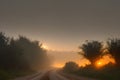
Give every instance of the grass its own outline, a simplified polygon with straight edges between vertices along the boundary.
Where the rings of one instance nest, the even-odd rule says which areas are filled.
[[[80,68],[79,70],[71,72],[71,73],[79,76],[83,76],[97,79],[102,80],[120,80],[120,68],[112,67],[106,67],[101,69],[97,69],[89,67],[85,67],[87,68]]]
[[[9,72],[2,70],[0,70],[0,80],[8,80],[13,78],[13,74],[12,76]]]
[[[120,78],[120,69],[103,69],[99,70],[93,69],[82,69],[84,70],[80,70],[75,73],[78,75],[80,75],[94,78],[104,80],[119,80]]]
[[[28,75],[34,73],[34,71],[20,71],[10,70],[6,70],[0,69],[0,80],[9,80],[13,79],[17,77]]]

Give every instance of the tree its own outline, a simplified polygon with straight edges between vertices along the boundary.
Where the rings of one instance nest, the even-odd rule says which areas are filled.
[[[8,60],[8,63],[10,63],[8,68],[10,69],[10,68],[14,68],[14,71],[16,68],[17,70],[21,70],[22,69],[23,70],[24,69],[25,70],[31,69],[29,67],[28,63],[25,61],[24,55],[23,55],[23,49],[20,46],[18,46],[18,44],[16,43],[16,40],[15,40],[13,38],[10,40],[10,43],[9,43],[9,50],[8,51],[10,52],[7,55],[6,57],[7,57],[7,59],[10,59]],[[8,56],[8,57],[7,56]]]
[[[20,47],[22,49],[23,53],[23,57],[25,62],[32,68],[36,68],[45,67],[47,65],[48,66],[49,61],[47,61],[48,57],[47,59],[46,49],[45,51],[42,47],[41,48],[42,44],[40,46],[38,41],[32,41],[27,38],[23,36],[19,36],[19,37],[16,41],[16,45]]]
[[[84,52],[83,56],[90,60],[93,65],[95,61],[101,54],[102,47],[102,43],[97,41],[85,41],[87,42],[80,47],[78,48],[82,49],[83,53]]]
[[[29,39],[25,37],[21,36],[20,35],[18,39],[10,38],[6,37],[4,33],[1,32],[0,35],[0,68],[3,69],[8,70],[6,69],[11,70],[32,70],[39,69],[39,68],[48,66],[49,62],[48,57],[46,53],[46,49],[45,51],[42,47],[41,48],[42,44],[40,46],[38,41],[32,41]]]
[[[0,67],[3,67],[1,68],[6,67],[4,66],[8,64],[7,63],[6,56],[8,52],[8,48],[9,38],[5,36],[6,35],[2,32],[0,32]]]
[[[107,41],[107,45],[108,47],[107,48],[110,54],[115,58],[117,66],[119,66],[120,68],[120,39],[116,38],[112,38],[114,39],[110,39]]]
[[[5,36],[5,33],[1,32],[0,33],[0,49],[2,49],[8,45],[9,39],[9,38]]]
[[[78,70],[79,68],[78,64],[77,64],[74,62],[70,62],[72,61],[68,62],[67,62],[64,67],[63,70],[66,72],[73,72]]]

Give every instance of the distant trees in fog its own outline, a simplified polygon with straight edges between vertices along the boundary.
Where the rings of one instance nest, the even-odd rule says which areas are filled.
[[[46,53],[46,49],[45,51],[42,47],[41,48],[42,44],[40,46],[38,41],[32,41],[25,37],[21,36],[20,35],[18,39],[14,39],[12,38],[6,37],[4,33],[0,32],[0,68],[5,69],[14,70],[12,69],[16,70],[14,69],[19,70],[28,70],[37,69],[42,67],[49,66],[47,65],[49,62],[48,57]]]
[[[14,38],[6,37],[4,33],[0,32],[0,69],[8,69],[13,70],[11,69],[22,70],[28,70],[42,68],[46,66],[48,66],[49,62],[48,57],[45,50],[41,47],[42,45],[42,44],[40,45],[38,41],[32,41],[29,39],[23,36],[19,36],[19,38],[15,39]],[[90,60],[93,65],[95,61],[95,60],[101,56],[103,55],[103,44],[101,42],[97,41],[87,41],[79,47],[84,52],[83,56]],[[106,41],[107,44],[106,49],[107,49],[109,54],[110,54],[115,58],[117,66],[120,66],[120,39],[114,38],[116,39],[110,39]],[[77,69],[78,65],[73,62],[67,62],[64,68],[69,69]]]
[[[75,63],[75,62],[69,61],[71,62],[67,62],[63,68],[65,72],[73,72],[78,70],[79,68],[78,64]]]

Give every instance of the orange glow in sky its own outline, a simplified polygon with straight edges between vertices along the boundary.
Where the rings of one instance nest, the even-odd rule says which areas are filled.
[[[64,66],[64,64],[60,63],[56,63],[52,65],[52,67],[59,68],[63,68]]]
[[[91,64],[91,63],[88,59],[82,58],[82,59],[75,61],[79,66],[80,67],[85,67],[87,65]]]
[[[83,59],[79,60],[75,60],[71,62],[76,62],[74,63],[78,64],[79,67],[86,67],[84,66],[88,65],[92,63],[88,60],[86,59]],[[63,62],[59,63],[55,63],[51,66],[53,67],[58,68],[63,68],[64,67],[66,62]],[[69,61],[68,60],[68,62],[69,62]]]
[[[109,54],[105,55],[101,58],[102,59],[97,60],[95,64],[97,68],[100,68],[110,63],[115,64],[115,59]]]
[[[48,53],[51,57],[53,61],[52,65],[51,66],[53,67],[60,68],[64,66],[67,62],[73,62],[77,63],[80,67],[82,66],[83,67],[89,64],[91,64],[89,60],[85,59],[84,57],[80,55],[76,52],[72,51],[60,51],[62,52],[58,51],[48,51]]]

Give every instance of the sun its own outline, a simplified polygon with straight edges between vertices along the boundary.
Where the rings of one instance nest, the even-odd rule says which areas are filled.
[[[96,67],[99,68],[105,65],[104,62],[100,61],[97,61],[96,63]]]
[[[100,60],[98,63],[97,61],[97,66],[100,66],[98,67],[102,66],[102,62]]]
[[[101,62],[96,63],[99,65],[100,65],[103,63]]]
[[[48,50],[49,49],[48,46],[44,45],[42,45],[42,48]]]
[[[112,56],[111,58],[111,55],[107,54],[108,55],[104,55],[102,58],[98,59],[95,63],[95,65],[97,68],[101,68],[110,63],[115,64],[115,60]]]

